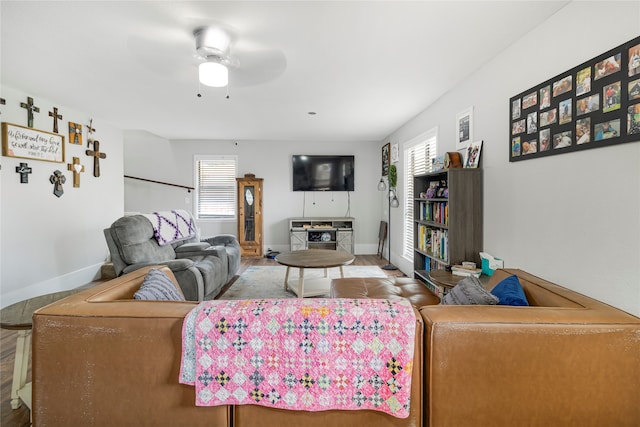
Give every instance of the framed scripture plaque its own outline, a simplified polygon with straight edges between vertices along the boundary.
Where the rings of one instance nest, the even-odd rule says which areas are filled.
[[[58,134],[42,131],[5,122],[2,122],[2,155],[4,156],[46,161],[61,163],[65,162],[64,143],[64,136]]]

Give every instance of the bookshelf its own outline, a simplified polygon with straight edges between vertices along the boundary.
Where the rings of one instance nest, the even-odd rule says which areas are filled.
[[[479,252],[483,250],[483,204],[482,200],[483,182],[482,169],[464,168],[454,168],[415,176],[413,201],[414,211],[414,277],[420,280],[436,294],[442,297],[444,289],[429,279],[429,271],[439,269],[466,261],[472,261],[480,265]],[[430,187],[448,189],[447,193],[436,190],[428,192]]]

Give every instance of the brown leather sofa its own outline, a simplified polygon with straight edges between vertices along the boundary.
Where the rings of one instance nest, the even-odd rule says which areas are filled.
[[[132,299],[150,268],[145,267],[74,295],[36,311],[33,318],[33,406],[32,417],[35,426],[168,426],[263,426],[303,426],[307,427],[360,425],[381,426],[420,426],[422,422],[422,353],[424,333],[422,319],[416,309],[416,352],[412,379],[411,410],[408,418],[397,418],[378,411],[333,411],[313,412],[280,410],[253,405],[240,406],[196,407],[194,387],[178,383],[181,355],[183,318],[198,302],[140,301]],[[177,283],[170,270],[164,266],[163,271]]]
[[[401,279],[399,285],[388,279],[336,279],[332,285],[332,296],[354,298],[396,298],[408,295],[418,304],[425,326],[423,414],[425,426],[605,426],[640,426],[640,319],[610,306],[539,278],[521,270],[502,269],[496,271],[484,287],[490,290],[503,279],[513,274],[517,275],[529,302],[530,307],[434,305],[440,301],[436,296],[424,296],[410,279]]]
[[[396,426],[503,426],[526,425],[565,426],[640,425],[640,319],[519,270],[497,270],[487,285],[490,290],[500,279],[517,273],[532,307],[484,306],[438,306],[439,299],[413,279],[335,279],[331,288],[334,297],[363,298],[409,298],[419,310],[410,417],[402,420],[376,411],[331,411],[319,412],[287,411],[252,405],[229,407],[196,407],[194,387],[178,384],[182,321],[197,302],[138,301],[131,299],[149,268],[143,268],[40,309],[34,315],[33,348],[33,421],[35,426],[182,426]]]

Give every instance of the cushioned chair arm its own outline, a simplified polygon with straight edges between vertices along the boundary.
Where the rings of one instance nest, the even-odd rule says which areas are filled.
[[[181,252],[198,251],[204,250],[210,247],[210,244],[206,242],[196,242],[192,243],[186,243],[181,245],[174,248],[176,255],[179,255]]]
[[[224,246],[208,246],[204,249],[200,249],[194,248],[191,250],[186,249],[184,250],[176,250],[176,256],[180,259],[200,258],[204,256],[216,256],[226,260],[226,252]]]
[[[158,262],[142,263],[132,264],[124,268],[123,273],[124,274],[140,269],[140,268],[152,265],[164,265],[170,268],[173,273],[181,271],[186,270],[194,266],[194,262],[187,258],[180,258],[182,259],[170,260],[162,261]]]
[[[209,243],[212,246],[216,246],[220,245],[225,246],[235,246],[239,247],[239,243],[236,236],[231,234],[221,234],[212,237],[202,238],[201,241]]]

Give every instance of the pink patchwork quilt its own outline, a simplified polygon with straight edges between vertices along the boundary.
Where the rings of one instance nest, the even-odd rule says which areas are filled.
[[[179,382],[196,386],[196,406],[253,404],[291,410],[319,411],[336,409],[347,410],[367,409],[381,411],[399,418],[406,418],[409,414],[416,320],[413,307],[405,300],[345,299],[299,299],[227,300],[203,301],[186,316],[183,326],[183,350]]]

